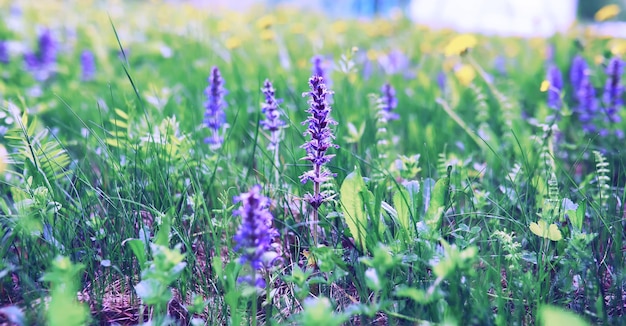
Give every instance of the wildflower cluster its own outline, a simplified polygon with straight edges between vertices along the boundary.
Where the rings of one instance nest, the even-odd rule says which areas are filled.
[[[240,228],[233,238],[236,243],[235,250],[241,252],[240,263],[243,264],[249,263],[255,271],[269,267],[276,258],[276,254],[270,250],[272,241],[274,237],[278,236],[278,232],[272,227],[273,218],[269,210],[271,203],[269,199],[261,194],[261,189],[260,185],[255,185],[247,192],[241,194],[234,199],[235,203],[239,203],[243,204],[232,214],[242,218]],[[255,277],[254,284],[260,287],[264,287],[264,282],[262,278]],[[243,279],[251,283],[252,279]]]
[[[593,120],[598,110],[598,103],[596,97],[596,93],[590,78],[590,73],[586,61],[579,55],[573,59],[570,71],[570,81],[572,85],[574,99],[576,103],[575,110],[578,114],[579,119],[585,132],[594,132],[596,128]]]
[[[324,200],[324,196],[320,193],[320,184],[328,181],[332,174],[331,172],[322,169],[323,165],[329,162],[335,156],[326,152],[331,147],[338,148],[338,146],[332,143],[334,136],[329,126],[337,123],[330,117],[331,107],[327,101],[327,97],[333,92],[326,88],[323,77],[315,75],[309,79],[309,83],[311,91],[303,93],[303,96],[310,96],[309,102],[310,108],[306,111],[310,114],[308,118],[303,124],[308,124],[308,128],[303,135],[311,135],[311,140],[300,146],[306,150],[307,154],[303,159],[312,162],[313,169],[304,173],[300,178],[301,182],[305,183],[310,180],[314,183],[315,189],[314,194],[308,198],[310,203],[315,210],[321,205]]]
[[[90,81],[95,78],[96,70],[95,60],[94,56],[92,52],[88,50],[85,50],[81,53],[80,60],[82,72],[81,79],[84,81]]]
[[[624,90],[624,87],[621,82],[621,78],[624,68],[624,63],[619,57],[613,57],[609,62],[606,69],[607,78],[602,99],[606,115],[605,121],[609,123],[617,123],[621,121],[618,112],[619,108],[623,105],[622,94]],[[603,130],[599,133],[603,136],[609,135],[607,130]],[[617,131],[617,137],[623,137],[623,131]]]
[[[205,109],[204,122],[207,128],[209,128],[211,135],[205,139],[205,143],[209,144],[209,147],[214,150],[219,149],[223,142],[223,134],[226,119],[224,109],[226,103],[223,97],[228,93],[224,88],[224,82],[218,67],[212,67],[211,75],[208,79],[209,85],[205,90],[205,94],[207,99],[205,103]]]
[[[381,91],[382,95],[380,99],[379,107],[380,109],[380,113],[386,121],[395,120],[399,120],[399,115],[393,111],[397,106],[398,102],[397,101],[395,89],[388,83],[386,83],[382,86]]]
[[[266,118],[260,122],[261,126],[266,130],[270,132],[270,142],[268,146],[268,150],[275,150],[277,147],[280,140],[281,131],[285,126],[285,122],[280,119],[281,113],[278,106],[283,100],[275,98],[275,90],[271,82],[266,79],[263,86],[262,91],[265,97],[265,101],[262,105],[262,111]]]
[[[9,63],[9,56],[7,42],[3,41],[0,41],[0,63],[5,64]]]
[[[549,87],[547,91],[548,97],[547,102],[548,106],[552,109],[557,110],[561,109],[562,105],[561,93],[563,88],[563,82],[561,73],[558,67],[553,64],[548,65],[546,81],[547,80]]]
[[[27,71],[31,72],[37,81],[45,81],[51,77],[56,68],[56,64],[58,48],[57,43],[49,29],[44,29],[39,36],[38,41],[38,52],[27,52],[24,56],[24,60]]]

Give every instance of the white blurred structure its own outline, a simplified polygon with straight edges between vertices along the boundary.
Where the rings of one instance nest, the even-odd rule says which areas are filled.
[[[576,19],[577,0],[413,0],[410,5],[409,15],[415,22],[437,28],[450,28],[465,32],[472,32],[495,35],[504,35],[529,37],[536,36],[550,36],[557,32],[566,31]]]

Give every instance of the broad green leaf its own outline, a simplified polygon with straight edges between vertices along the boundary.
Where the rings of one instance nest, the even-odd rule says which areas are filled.
[[[574,214],[569,213],[570,220],[573,226],[578,230],[582,230],[583,223],[586,209],[586,204],[587,203],[583,202],[579,204]]]
[[[424,290],[414,288],[404,287],[404,286],[399,288],[394,292],[395,296],[412,299],[414,301],[419,304],[426,304],[433,300],[431,298]]]
[[[549,326],[556,325],[579,326],[588,326],[589,324],[582,318],[578,316],[574,313],[563,309],[548,305],[540,306],[539,313],[540,325]]]
[[[399,225],[408,233],[411,233],[410,220],[410,209],[407,200],[409,200],[409,192],[405,189],[401,189],[394,194],[393,200],[394,206],[397,213]]]
[[[121,118],[125,120],[127,120],[129,119],[129,115],[128,117],[127,113],[120,109],[116,108],[114,110],[117,115]]]
[[[365,253],[365,231],[367,223],[367,216],[364,209],[364,202],[360,192],[367,191],[364,181],[357,169],[356,169],[345,178],[340,189],[340,199],[343,213],[348,227],[353,236],[356,245]]]
[[[433,190],[431,196],[428,209],[426,213],[425,222],[433,231],[438,231],[441,225],[442,217],[446,203],[446,198],[448,194],[449,182],[449,177],[443,177],[436,182]]]
[[[146,248],[143,241],[139,239],[132,239],[127,241],[126,242],[130,247],[132,251],[135,255],[142,270],[147,260]]]
[[[545,220],[542,219],[537,222],[538,223],[532,222],[529,226],[530,231],[536,235],[554,241],[559,241],[563,239],[562,235],[556,224],[551,224],[548,226]]]

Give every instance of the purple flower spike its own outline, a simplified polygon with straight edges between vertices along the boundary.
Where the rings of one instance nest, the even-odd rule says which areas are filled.
[[[606,69],[606,73],[608,76],[604,89],[603,100],[608,120],[613,123],[620,122],[620,118],[618,114],[619,109],[623,103],[622,96],[624,89],[624,87],[621,82],[621,78],[624,68],[624,63],[619,57],[613,57],[610,61]]]
[[[339,148],[338,146],[332,143],[334,136],[329,126],[338,123],[330,117],[331,107],[328,103],[328,97],[333,93],[326,88],[323,77],[314,75],[309,79],[310,91],[302,94],[310,97],[308,102],[310,106],[307,111],[310,115],[303,124],[308,124],[308,128],[304,135],[310,135],[312,139],[300,147],[306,149],[307,155],[302,159],[312,162],[313,166],[313,170],[307,172],[300,176],[300,180],[303,184],[310,180],[314,183],[315,187],[314,194],[307,198],[316,212],[324,200],[324,196],[320,192],[319,186],[322,182],[328,181],[333,174],[328,171],[322,170],[322,166],[330,161],[335,155],[327,154],[327,150],[332,147]]]
[[[52,65],[56,63],[57,51],[57,46],[56,42],[53,37],[51,32],[49,29],[45,29],[40,36],[38,41],[39,45],[39,55],[40,63],[44,66],[48,66]]]
[[[445,72],[441,71],[437,74],[437,84],[440,89],[442,93],[445,92],[446,88],[446,76]]]
[[[57,45],[49,29],[45,29],[41,33],[38,39],[38,50],[36,53],[30,52],[25,53],[24,58],[26,69],[31,72],[36,80],[40,81],[44,81],[51,77],[56,67],[57,49]]]
[[[280,130],[285,127],[285,122],[280,119],[281,113],[278,107],[282,100],[275,98],[275,90],[270,81],[266,79],[263,86],[262,91],[265,97],[265,101],[262,105],[262,111],[265,115],[266,119],[261,121],[260,123],[262,127],[270,132],[270,142],[268,146],[268,150],[273,150],[277,147],[280,140]]]
[[[550,64],[548,68],[547,75],[547,79],[551,87],[548,90],[548,96],[547,103],[549,107],[555,110],[558,110],[562,108],[561,92],[563,88],[563,82],[561,73],[558,67],[554,64]]]
[[[10,59],[9,56],[7,44],[5,41],[0,41],[0,63],[4,64],[8,64]]]
[[[218,68],[213,66],[211,75],[208,79],[209,85],[205,90],[205,94],[207,99],[205,102],[205,109],[204,122],[206,126],[211,131],[211,136],[205,138],[205,143],[209,144],[209,147],[214,150],[219,149],[223,142],[223,137],[222,135],[226,120],[224,109],[226,104],[224,97],[227,93],[223,86],[224,82]]]
[[[395,120],[399,120],[399,115],[392,111],[396,108],[398,103],[395,90],[388,82],[381,87],[382,96],[380,99],[380,105],[381,113],[386,121]]]
[[[580,82],[575,95],[578,102],[577,110],[579,117],[579,119],[585,132],[595,132],[596,128],[593,122],[595,116],[598,110],[598,102],[596,98],[595,90],[591,82],[590,77],[587,72],[585,72]]]
[[[581,82],[586,74],[586,70],[588,69],[587,64],[585,60],[582,56],[578,55],[573,59],[570,70],[570,80],[572,87],[574,90],[574,95],[578,101],[577,95],[577,91],[580,87]]]
[[[323,63],[323,57],[319,55],[315,55],[311,60],[312,65],[312,74],[313,76],[317,76],[326,77],[325,68],[324,70]]]
[[[242,220],[239,228],[233,239],[236,244],[234,249],[242,254],[239,261],[242,264],[250,263],[253,269],[257,271],[271,266],[276,258],[275,253],[271,254],[271,246],[273,238],[278,236],[278,232],[272,226],[273,217],[269,210],[271,203],[269,199],[261,194],[261,188],[258,184],[251,188],[249,192],[245,192],[234,198],[234,202],[243,204],[232,214],[235,216],[240,216]],[[263,280],[255,277],[254,283],[261,288],[264,284]],[[252,280],[248,279],[247,281],[251,283]]]
[[[92,81],[95,77],[96,69],[95,60],[94,56],[92,52],[88,50],[84,50],[81,54],[80,58],[82,73],[81,79],[84,81]]]

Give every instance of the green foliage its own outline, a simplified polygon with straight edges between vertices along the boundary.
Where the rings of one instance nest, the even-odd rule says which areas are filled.
[[[344,215],[345,221],[351,233],[358,248],[365,253],[366,249],[366,230],[368,226],[368,217],[366,213],[364,197],[368,194],[368,191],[358,169],[356,169],[346,177],[343,182],[340,189],[340,198],[342,210]]]
[[[52,265],[42,278],[42,280],[50,283],[51,292],[50,297],[50,301],[47,308],[46,320],[48,325],[54,326],[71,325],[85,325],[89,320],[89,312],[86,306],[78,302],[76,295],[79,287],[76,281],[79,277],[84,269],[84,265],[80,264],[73,264],[68,257],[58,256],[52,261]]]
[[[574,313],[553,306],[547,305],[543,305],[539,310],[539,315],[540,325],[548,326],[549,325],[560,325],[581,326],[590,325]]]
[[[454,33],[417,26],[400,15],[369,20],[337,19],[280,7],[246,13],[223,11],[209,13],[190,4],[126,2],[102,17],[105,2],[34,3],[0,1],[0,41],[9,40],[11,57],[0,75],[0,149],[0,202],[0,318],[19,325],[60,324],[70,315],[78,322],[99,324],[143,322],[138,315],[151,317],[150,323],[303,325],[334,324],[447,325],[576,324],[571,313],[592,324],[618,325],[624,317],[624,228],[626,158],[622,138],[583,132],[574,89],[567,79],[562,91],[563,111],[551,110],[541,89],[547,57],[566,75],[573,55],[583,55],[596,91],[606,82],[605,67],[610,56],[621,55],[622,40],[603,38],[584,26],[554,37],[526,39],[476,35],[476,44],[459,56],[444,57],[443,52]],[[337,175],[320,189],[329,201],[319,209],[318,243],[309,243],[311,210],[301,197],[310,190],[298,180],[308,166],[301,161],[306,101],[299,96],[311,74],[310,57],[321,54],[333,94],[334,142],[340,146],[328,168]],[[232,215],[232,198],[254,184],[263,184],[279,235],[272,244],[280,262],[262,275],[267,284],[264,292],[239,281],[251,271],[237,263],[232,239],[238,225]],[[204,143],[207,76],[212,66],[218,66],[225,80],[227,133],[220,151],[213,151]],[[51,78],[42,83],[24,69],[24,60],[14,53],[36,49],[37,27],[47,25],[58,39],[58,61]],[[259,118],[260,89],[266,77],[273,81],[287,126],[276,149],[268,152]],[[380,87],[387,82],[396,88],[398,120],[386,121],[378,116]],[[88,48],[96,54],[97,78],[91,81],[80,81],[79,53]],[[122,316],[107,310],[112,297],[124,303]],[[459,67],[471,68],[475,75],[468,84],[457,75]],[[598,117],[602,128],[626,130],[626,120],[609,124]],[[88,294],[91,313],[76,298],[76,292]],[[58,16],[68,5],[82,15]]]

